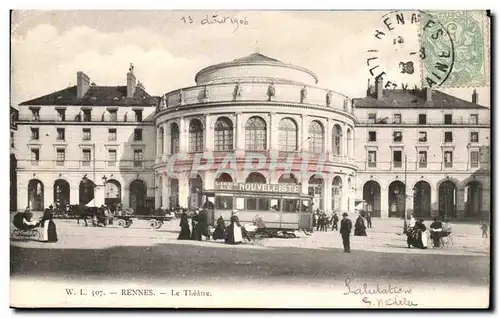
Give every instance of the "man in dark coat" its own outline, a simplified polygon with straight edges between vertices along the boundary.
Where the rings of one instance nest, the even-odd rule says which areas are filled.
[[[332,231],[335,230],[339,231],[338,230],[338,226],[339,218],[336,212],[334,212],[332,219]]]
[[[352,224],[351,220],[347,218],[348,214],[347,213],[343,213],[343,219],[341,220],[340,227],[340,232],[342,239],[344,248],[344,252],[350,253],[350,233],[352,228]]]
[[[366,218],[367,220],[367,228],[372,228],[372,221],[371,212],[369,211],[368,210]]]
[[[210,239],[210,237],[208,225],[208,215],[206,210],[204,209],[200,210],[199,209],[198,219],[198,223],[200,239],[201,241],[201,236],[204,236],[208,242]]]
[[[193,216],[192,217],[191,223],[192,227],[191,234],[191,240],[196,240],[201,241],[201,233],[199,232],[199,228],[200,228],[198,224],[199,222],[199,213],[198,209],[196,209]]]
[[[212,238],[215,240],[221,239],[225,239],[225,232],[226,228],[225,227],[225,222],[223,217],[222,214],[221,214],[217,221],[217,225],[213,234]]]

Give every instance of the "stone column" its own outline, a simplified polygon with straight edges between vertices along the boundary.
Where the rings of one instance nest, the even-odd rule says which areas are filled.
[[[380,201],[380,205],[381,213],[380,217],[383,218],[387,218],[389,217],[388,202],[389,199],[388,194],[388,189],[381,186]]]
[[[213,150],[213,129],[211,121],[211,117],[210,114],[206,114],[205,117],[204,130],[203,135],[204,133],[203,141],[204,147],[204,151],[209,151]]]
[[[347,137],[347,130],[348,126],[344,123],[342,129],[342,135],[341,139],[342,141],[341,146],[342,144],[341,150],[342,162],[345,162],[348,157],[347,149],[348,149],[347,144],[348,140]]]
[[[179,120],[179,151],[180,153],[184,153],[188,152],[188,125],[187,120],[183,117],[182,116]]]
[[[464,188],[458,188],[456,192],[457,193],[457,197],[455,198],[456,206],[456,217],[459,219],[464,217],[465,215],[465,199],[464,197],[465,193]]]
[[[42,209],[47,208],[52,204],[55,205],[53,193],[53,189],[54,191],[52,184],[49,186],[45,185],[43,191],[44,196],[43,205]]]
[[[178,173],[179,179],[179,206],[187,208],[188,206],[189,194],[189,174],[185,173],[180,173],[179,175]]]
[[[161,129],[160,130],[161,125],[160,125],[155,128],[155,132],[156,140],[155,139],[156,149],[155,158],[160,158],[161,156],[161,139],[160,135]]]
[[[28,205],[28,189],[27,185],[22,185],[21,187],[18,183],[17,188],[17,210],[21,210],[24,211]]]
[[[326,119],[325,128],[325,142],[324,151],[327,155],[328,157],[332,152],[332,129],[331,124],[332,122],[330,118],[328,118]]]
[[[70,185],[70,204],[72,205],[79,204],[79,187],[71,187]]]
[[[129,198],[130,198],[130,194],[128,185],[122,188],[122,204],[123,208],[130,208],[129,203],[130,205]]]
[[[306,141],[305,141],[309,136],[308,130],[309,126],[308,117],[307,115],[301,115],[301,119],[300,130],[301,132],[298,144],[298,151],[301,152],[308,152],[309,150],[309,144],[310,140]]]
[[[172,122],[165,122],[163,125],[165,137],[164,135],[164,150],[162,158],[162,161],[166,161],[168,157],[171,153],[170,145],[171,143],[171,134],[170,123]]]
[[[155,190],[154,188],[155,194],[155,209],[157,209],[161,207],[162,205],[161,198],[161,194],[162,188],[160,183],[161,179],[161,177],[159,176],[155,176]]]
[[[273,150],[277,150],[277,139],[278,139],[276,134],[277,128],[276,130],[277,126],[274,122],[277,113],[271,112],[268,117],[269,119],[269,126],[267,130],[267,135],[268,145],[267,149],[271,151]]]
[[[244,125],[241,112],[239,112],[235,114],[235,135],[234,133],[235,139],[235,150],[241,151],[245,149],[245,146]]]
[[[166,208],[169,208],[170,206],[170,192],[169,183],[170,179],[168,177],[164,176],[162,178],[162,183],[159,185],[162,189],[162,200],[161,205]]]
[[[332,198],[333,200],[332,193],[332,181],[333,179],[331,174],[325,175],[325,176],[323,180],[324,182],[324,193],[323,195],[324,207],[322,207],[325,212],[329,214],[332,212]]]

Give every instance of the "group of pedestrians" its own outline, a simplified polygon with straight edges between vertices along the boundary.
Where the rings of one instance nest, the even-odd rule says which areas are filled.
[[[185,210],[181,214],[180,226],[181,230],[178,237],[179,240],[193,240],[202,241],[204,236],[205,241],[216,240],[224,240],[225,243],[230,244],[238,244],[243,243],[243,239],[245,238],[249,240],[248,234],[244,227],[240,224],[237,210],[233,210],[231,214],[230,223],[227,227],[222,214],[218,217],[216,227],[212,235],[209,234],[208,214],[206,210],[197,208],[194,212],[194,214],[191,218],[191,229],[189,225],[189,218]]]

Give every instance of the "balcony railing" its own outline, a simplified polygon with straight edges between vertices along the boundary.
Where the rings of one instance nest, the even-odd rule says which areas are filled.
[[[36,168],[38,170],[54,170],[58,171],[67,169],[70,170],[76,170],[80,169],[91,170],[95,168],[97,170],[104,170],[111,169],[120,171],[121,170],[137,170],[152,169],[154,164],[154,160],[145,160],[141,161],[127,160],[115,161],[113,166],[109,160],[96,160],[94,161],[82,160],[27,160],[19,159],[17,162],[19,170],[28,170]]]
[[[393,162],[393,167],[396,168],[401,168],[402,166],[402,162]]]
[[[303,85],[279,83],[273,83],[274,93],[270,93],[272,90],[269,83],[243,82],[238,84],[234,83],[229,84],[223,83],[183,88],[166,94],[160,103],[159,108],[160,110],[173,108],[176,109],[183,106],[205,103],[218,102],[236,102],[245,101],[260,102],[296,103],[298,104],[319,106],[334,109],[351,113],[353,110],[351,103],[344,95],[316,87],[306,87],[306,95],[303,94]]]
[[[418,165],[419,168],[427,168],[427,162],[419,162]]]
[[[488,126],[492,122],[488,119],[481,120],[476,122],[466,119],[460,120],[455,120],[450,124],[444,124],[443,121],[438,118],[434,119],[432,118],[428,118],[425,124],[421,123],[416,119],[404,120],[400,122],[394,121],[390,119],[386,120],[382,120],[378,119],[376,120],[359,118],[357,122],[361,125],[377,125],[375,126],[384,125],[407,125],[430,126],[449,126],[451,127],[455,125],[469,125]]]
[[[419,169],[425,169],[426,172],[439,171],[448,171],[451,169],[454,171],[473,172],[479,170],[486,171],[491,169],[490,163],[488,161],[480,162],[478,165],[474,166],[468,161],[455,161],[451,163],[444,163],[443,161],[423,162],[413,161],[409,159],[407,162],[406,167],[407,171],[419,171]],[[359,171],[366,170],[389,172],[395,168],[393,161],[379,161],[375,162],[361,161],[351,163],[357,166]],[[404,161],[402,167],[397,169],[400,171],[404,168]]]
[[[375,162],[368,162],[368,167],[371,168],[376,168],[377,167],[377,163]]]

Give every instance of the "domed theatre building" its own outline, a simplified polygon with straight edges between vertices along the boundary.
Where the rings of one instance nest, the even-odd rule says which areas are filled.
[[[333,91],[317,87],[318,79],[316,75],[303,67],[287,64],[258,53],[254,53],[248,56],[231,61],[209,66],[199,71],[195,76],[195,85],[170,92],[161,97],[154,119],[156,130],[156,154],[154,168],[157,188],[155,201],[157,206],[169,207],[178,205],[191,208],[202,205],[202,193],[204,189],[214,189],[217,182],[256,184],[298,184],[303,192],[314,196],[313,207],[328,211],[353,211],[357,170],[354,158],[354,127],[356,120],[349,97]]]

